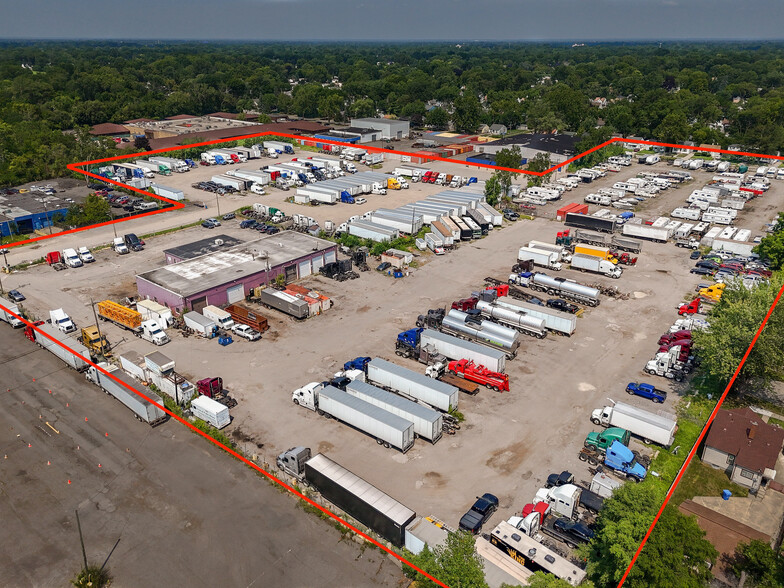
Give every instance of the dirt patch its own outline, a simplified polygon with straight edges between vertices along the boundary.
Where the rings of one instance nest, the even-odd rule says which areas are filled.
[[[364,305],[366,306],[359,307],[356,311],[356,313],[365,313],[371,310],[370,306]]]
[[[490,458],[486,461],[486,465],[491,468],[502,474],[506,474],[517,468],[523,460],[528,455],[528,449],[524,440],[493,452]]]
[[[323,441],[318,444],[318,448],[317,453],[327,453],[331,452],[334,448],[334,446],[331,442]]]
[[[432,488],[440,488],[446,485],[446,479],[440,474],[436,472],[427,472],[424,476],[423,487]]]

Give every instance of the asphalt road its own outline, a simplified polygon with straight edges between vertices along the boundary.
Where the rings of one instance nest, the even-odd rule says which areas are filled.
[[[55,358],[6,325],[0,323],[0,360],[2,379],[0,390],[0,539],[0,586],[65,586],[81,567],[81,555],[74,511],[79,511],[89,562],[102,564],[119,538],[108,565],[116,586],[376,586],[397,584],[403,575],[378,549],[362,549],[325,522],[297,508],[295,501],[173,420],[154,429],[134,419],[130,411]]]

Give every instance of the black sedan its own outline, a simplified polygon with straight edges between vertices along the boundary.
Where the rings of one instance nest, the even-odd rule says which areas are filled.
[[[701,260],[695,264],[696,267],[700,267],[715,270],[719,270],[720,264],[714,261],[710,260]]]

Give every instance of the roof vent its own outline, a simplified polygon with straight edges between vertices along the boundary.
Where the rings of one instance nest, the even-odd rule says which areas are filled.
[[[535,555],[537,551],[537,549],[535,548],[530,548],[528,551],[528,553],[529,557],[533,558]]]
[[[757,426],[756,424],[752,424],[748,430],[748,437],[749,441],[754,439],[756,434]]]

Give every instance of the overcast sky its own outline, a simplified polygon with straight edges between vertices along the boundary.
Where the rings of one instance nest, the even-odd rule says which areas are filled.
[[[784,0],[299,0],[0,0],[0,39],[84,39],[295,40],[565,40],[669,40],[674,39],[755,40],[784,38]]]

